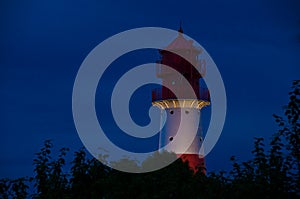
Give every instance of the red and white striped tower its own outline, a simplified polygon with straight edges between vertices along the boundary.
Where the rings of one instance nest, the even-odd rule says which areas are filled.
[[[183,143],[174,145],[166,150],[176,153],[184,161],[188,161],[190,168],[196,171],[200,168],[205,168],[204,156],[199,155],[200,149],[203,139],[201,124],[201,109],[206,106],[210,105],[209,93],[206,88],[201,88],[199,81],[205,74],[205,60],[198,59],[198,55],[202,53],[202,51],[199,47],[195,47],[192,40],[188,40],[184,38],[182,28],[180,27],[177,38],[170,43],[167,47],[160,51],[161,59],[157,62],[156,69],[157,77],[162,78],[162,88],[153,90],[152,95],[152,105],[166,111],[166,118],[163,118],[163,113],[162,116],[161,121],[165,120],[165,125],[161,131],[159,144],[160,148],[173,141],[173,139],[177,133],[190,134],[191,135],[196,132],[196,136],[189,148],[187,149],[182,147],[187,145]],[[191,95],[185,92],[187,85],[182,82],[182,76],[184,76],[193,89],[195,94]],[[166,88],[172,88],[171,90],[178,92],[182,94],[180,99],[176,99],[175,94]],[[165,66],[166,65],[177,71],[182,75],[181,77],[177,75]],[[183,128],[177,128],[180,121]],[[180,56],[181,55],[185,57],[185,59]]]

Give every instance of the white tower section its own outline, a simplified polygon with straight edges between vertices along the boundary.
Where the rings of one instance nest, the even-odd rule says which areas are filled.
[[[166,146],[166,150],[180,155],[183,154],[198,154],[203,140],[202,130],[201,123],[201,108],[210,104],[206,101],[194,100],[189,100],[183,99],[181,100],[164,100],[153,102],[153,105],[157,106],[161,109],[166,111],[166,115],[161,114],[161,124],[166,123],[162,130],[160,134],[159,148]],[[197,132],[194,140],[190,147],[186,151],[185,144],[189,140],[181,139],[178,143],[171,145],[167,145],[172,142],[176,134],[194,134],[192,133]],[[181,128],[179,129],[179,125],[181,119]],[[185,137],[188,138],[188,136]]]

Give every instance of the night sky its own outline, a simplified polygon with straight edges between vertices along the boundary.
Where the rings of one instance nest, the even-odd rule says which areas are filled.
[[[198,41],[209,53],[217,65],[223,78],[227,94],[227,117],[221,137],[213,150],[207,157],[207,167],[209,171],[229,169],[230,164],[229,157],[235,155],[244,161],[250,158],[253,145],[253,137],[268,137],[278,129],[272,117],[273,113],[282,114],[282,106],[288,102],[287,94],[292,81],[300,78],[300,2],[296,0],[208,1],[181,2],[169,1],[147,1],[142,3],[138,1],[88,1],[70,0],[66,1],[56,0],[49,1],[33,0],[23,1],[7,0],[0,3],[0,126],[0,178],[7,177],[11,178],[32,175],[34,153],[39,151],[45,139],[52,139],[56,149],[63,147],[69,147],[72,153],[83,146],[77,134],[72,118],[72,90],[76,74],[83,60],[94,47],[110,36],[129,29],[148,26],[161,27],[177,30],[181,21],[185,33]],[[105,78],[108,92],[114,80],[131,67],[148,62],[154,62],[159,58],[156,50],[146,50],[129,53],[112,64],[111,73]],[[144,103],[132,108],[133,116],[136,122],[143,125],[147,124],[147,109],[142,107],[149,107],[151,102],[151,93],[146,93],[146,87],[138,90],[133,99],[145,99]],[[203,115],[209,112],[209,108]]]

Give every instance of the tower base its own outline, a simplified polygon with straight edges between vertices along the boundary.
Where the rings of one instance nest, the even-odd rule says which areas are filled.
[[[197,154],[177,154],[178,158],[179,156],[183,162],[188,162],[189,167],[196,173],[196,172],[200,171],[204,174],[206,174],[206,170],[204,157],[200,156]]]

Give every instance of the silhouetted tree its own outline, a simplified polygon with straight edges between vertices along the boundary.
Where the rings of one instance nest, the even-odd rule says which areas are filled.
[[[231,157],[232,169],[228,172],[210,172],[205,175],[200,170],[195,173],[188,166],[188,162],[182,162],[180,158],[165,168],[152,172],[137,174],[127,173],[112,169],[95,159],[88,159],[84,149],[75,152],[69,172],[63,172],[65,163],[65,156],[68,149],[62,147],[57,158],[51,156],[52,145],[51,141],[47,140],[34,160],[34,167],[35,176],[31,178],[21,178],[14,180],[4,179],[0,180],[0,198],[53,198],[110,198],[181,198],[222,198],[226,199],[251,198],[300,198],[300,125],[299,121],[300,105],[300,80],[293,81],[292,90],[289,94],[289,103],[284,109],[284,117],[273,115],[280,129],[273,135],[267,145],[264,138],[254,138],[253,158],[247,161],[239,162],[235,157]],[[129,166],[136,169],[136,171],[149,168],[155,163],[170,158],[174,158],[175,154],[164,152],[153,154],[140,165],[133,160],[123,159],[121,161],[112,163],[116,167]],[[33,193],[28,191],[31,182],[35,188]],[[100,156],[101,160],[105,160],[106,156]]]
[[[40,152],[36,153],[36,157],[34,160],[35,169],[34,170],[36,174],[34,178],[35,186],[37,189],[37,193],[32,196],[35,198],[63,198],[67,192],[68,188],[68,184],[67,175],[63,173],[63,167],[65,164],[65,156],[68,149],[64,148],[60,149],[60,152],[57,160],[53,160],[51,156],[51,152],[52,144],[50,140],[46,140],[43,147]]]
[[[26,198],[28,195],[28,188],[29,188],[28,184],[30,180],[29,178],[19,178],[15,180],[4,179],[0,180],[0,198],[6,199],[11,198]]]

